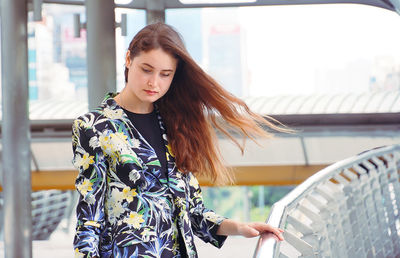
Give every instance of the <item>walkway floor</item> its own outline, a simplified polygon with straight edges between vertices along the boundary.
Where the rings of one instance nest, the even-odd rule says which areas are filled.
[[[229,237],[222,248],[218,249],[209,244],[207,244],[196,238],[196,246],[198,250],[200,258],[252,258],[258,238],[249,239],[238,237]],[[58,231],[52,235],[51,240],[45,241],[34,241],[33,246],[33,258],[69,258],[74,257],[72,245],[72,238],[71,233],[66,233]],[[0,258],[4,258],[4,246],[3,242],[0,242]]]

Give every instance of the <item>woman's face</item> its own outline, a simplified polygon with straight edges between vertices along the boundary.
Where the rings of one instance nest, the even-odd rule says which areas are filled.
[[[177,59],[160,48],[144,52],[142,52],[131,60],[128,52],[126,56],[126,66],[128,69],[128,81],[126,85],[127,90],[129,91],[130,101],[129,105],[133,105],[144,108],[148,107],[152,107],[152,104],[166,94],[170,86],[176,70],[177,63]]]

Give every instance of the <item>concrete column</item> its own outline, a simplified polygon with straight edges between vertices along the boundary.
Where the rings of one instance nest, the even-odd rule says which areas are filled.
[[[88,97],[89,109],[93,109],[99,105],[107,92],[116,92],[116,55],[115,32],[115,22],[114,1],[110,0],[85,0],[87,19],[87,48],[88,82]]]
[[[30,164],[31,160],[30,145],[30,135],[28,105],[29,94],[28,83],[28,59],[27,36],[27,0],[2,0],[1,5],[1,20],[2,80],[2,161],[3,179],[2,184],[4,196],[4,236],[5,258],[25,258],[32,257],[31,200],[31,173]]]

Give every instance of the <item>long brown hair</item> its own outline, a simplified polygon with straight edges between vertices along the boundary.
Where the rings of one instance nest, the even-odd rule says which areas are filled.
[[[226,135],[244,152],[244,143],[239,143],[233,135],[238,133],[243,139],[250,138],[255,141],[255,137],[271,137],[270,133],[263,129],[263,125],[279,131],[291,131],[276,125],[277,121],[271,118],[265,118],[251,111],[244,102],[227,91],[210,76],[201,69],[191,57],[185,47],[181,36],[170,26],[163,23],[155,23],[145,27],[134,37],[129,46],[131,60],[142,51],[146,52],[155,49],[160,48],[178,59],[177,69],[169,90],[157,103],[167,130],[167,134],[170,146],[174,155],[177,167],[184,173],[191,172],[208,177],[218,184],[233,183],[231,174],[226,166],[224,166],[217,142],[216,130]],[[128,67],[125,71],[125,81],[127,81]]]

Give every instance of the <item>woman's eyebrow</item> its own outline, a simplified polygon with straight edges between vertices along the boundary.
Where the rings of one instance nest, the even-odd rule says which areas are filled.
[[[147,63],[142,63],[142,64],[147,66],[153,69],[155,68],[151,65]],[[173,69],[162,69],[162,71],[174,72],[173,71]]]

